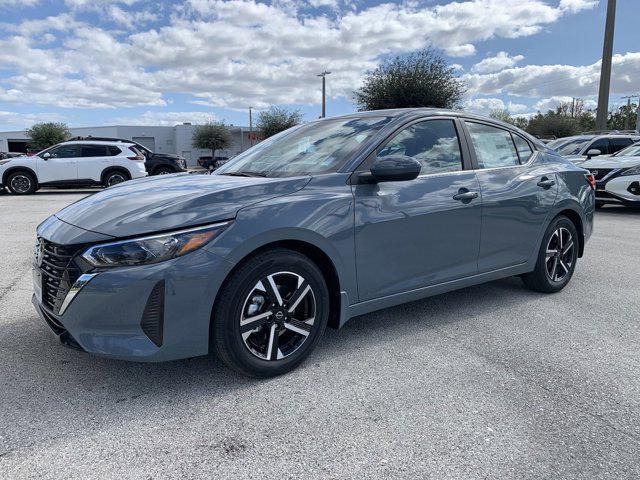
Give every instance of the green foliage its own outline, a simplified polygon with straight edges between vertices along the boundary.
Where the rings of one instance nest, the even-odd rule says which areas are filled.
[[[581,131],[580,125],[576,119],[550,111],[545,114],[538,112],[535,116],[530,119],[526,130],[531,134],[543,138],[548,138],[554,136],[558,138],[567,136],[578,135]]]
[[[612,130],[616,130],[635,129],[637,118],[636,108],[637,110],[637,104],[632,104],[629,106],[625,104],[617,109],[619,110],[610,113],[608,120],[608,128]]]
[[[67,125],[63,123],[51,122],[35,123],[32,127],[26,130],[26,135],[30,138],[29,147],[42,150],[67,140],[71,135]]]
[[[491,111],[489,114],[490,117],[513,125],[524,130],[527,128],[529,121],[526,117],[512,117],[507,109],[496,109]]]
[[[212,150],[212,157],[215,157],[215,151],[219,149],[225,149],[231,145],[231,135],[226,125],[222,122],[209,122],[205,124],[197,126],[193,134],[192,141],[192,145],[194,148]]]
[[[397,56],[381,63],[375,70],[368,72],[360,89],[353,93],[359,110],[370,110],[394,108],[424,107],[451,108],[459,107],[462,101],[462,97],[466,90],[463,82],[456,77],[453,68],[449,66],[439,52],[431,48],[427,48],[406,56]]]
[[[290,110],[273,106],[268,109],[268,110],[260,112],[258,116],[257,128],[264,138],[267,138],[301,123],[302,115],[299,110]]]

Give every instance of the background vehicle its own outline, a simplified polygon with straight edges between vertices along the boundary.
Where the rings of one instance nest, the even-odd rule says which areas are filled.
[[[92,195],[61,210],[38,227],[33,301],[43,318],[62,339],[96,355],[140,361],[157,361],[202,355],[215,351],[226,364],[246,375],[265,377],[285,373],[307,358],[327,326],[340,327],[351,317],[436,294],[508,276],[520,275],[529,288],[548,293],[560,291],[570,280],[592,230],[594,199],[592,176],[511,125],[458,111],[421,109],[364,112],[307,123],[270,137],[209,175],[178,175],[130,182]],[[63,262],[67,267],[50,272],[46,267]]]
[[[611,155],[622,149],[627,147],[640,139],[638,132],[626,132],[613,131],[613,132],[602,134],[586,134],[575,136],[561,138],[548,143],[547,146],[555,150],[561,155],[577,164],[596,156]]]
[[[137,150],[141,152],[145,157],[145,168],[149,175],[161,175],[182,172],[186,172],[187,168],[186,159],[178,155],[171,154],[157,153],[138,143],[131,140],[105,137],[96,137],[88,136],[86,137],[76,137],[75,140],[100,141],[120,142],[134,144]]]
[[[225,164],[229,159],[229,157],[223,156],[216,156],[215,158],[210,156],[200,156],[197,161],[198,165],[206,169],[216,169]]]
[[[147,176],[144,166],[145,157],[133,143],[97,141],[68,141],[56,145],[40,152],[33,156],[21,156],[10,159],[0,160],[0,187],[5,186],[14,194],[29,194],[44,186],[63,187],[94,186],[111,186],[135,178]]]
[[[25,155],[21,153],[10,152],[0,152],[0,160],[11,158],[19,157]]]
[[[588,169],[594,176],[597,182],[596,187],[596,207],[601,207],[606,204],[620,204],[632,207],[640,207],[640,141],[610,156],[593,158],[581,164],[581,167]]]

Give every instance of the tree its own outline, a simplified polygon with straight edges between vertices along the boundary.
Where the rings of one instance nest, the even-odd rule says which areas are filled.
[[[227,127],[223,122],[209,122],[195,128],[192,139],[192,144],[194,148],[210,150],[212,151],[212,160],[215,160],[215,150],[224,149],[231,145],[231,136]]]
[[[581,131],[579,122],[573,118],[559,114],[550,110],[545,114],[538,112],[535,116],[530,119],[526,130],[531,134],[543,138],[547,138],[554,136],[557,138],[568,136],[577,135]]]
[[[527,118],[522,116],[516,117],[512,117],[507,109],[495,109],[490,111],[489,116],[490,117],[513,125],[524,130],[527,128],[529,122]]]
[[[30,128],[25,131],[30,140],[29,145],[33,148],[40,150],[42,150],[67,140],[71,135],[67,125],[63,123],[51,122],[43,122],[35,124]]]
[[[453,68],[449,66],[439,52],[431,48],[427,48],[406,56],[397,56],[381,63],[375,70],[368,72],[364,79],[362,87],[353,93],[359,110],[370,110],[394,108],[419,107],[454,108],[461,105],[462,97],[466,90],[463,82],[456,77]]]
[[[625,104],[619,107],[618,110],[610,113],[608,121],[608,129],[614,130],[635,129],[637,116],[636,109],[638,105],[633,103],[629,106]]]
[[[257,128],[264,138],[267,138],[301,123],[302,115],[299,110],[290,110],[273,106],[268,109],[268,110],[260,112],[258,116]]]

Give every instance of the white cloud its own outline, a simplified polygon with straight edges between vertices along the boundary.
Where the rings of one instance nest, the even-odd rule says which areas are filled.
[[[492,57],[487,57],[479,62],[472,66],[471,71],[475,73],[488,73],[495,72],[512,67],[525,58],[521,55],[510,56],[507,52],[501,51]]]
[[[28,7],[32,7],[40,3],[40,0],[0,0],[0,9],[3,9],[9,7],[23,6]]]
[[[173,126],[179,124],[185,123],[202,124],[208,122],[217,120],[217,118],[213,113],[198,111],[176,112],[166,112],[146,111],[143,114],[131,117],[118,117],[114,119],[105,121],[105,124],[111,125],[115,124],[126,125],[150,125]]]
[[[589,97],[598,93],[600,70],[600,60],[590,65],[583,66],[561,65],[531,65],[506,69],[499,72],[486,74],[467,74],[462,76],[469,86],[469,95],[484,94],[496,94],[505,93],[529,98],[562,96],[569,97]],[[612,93],[628,93],[637,90],[637,80],[640,76],[640,52],[630,52],[613,56],[612,66],[611,89]]]
[[[506,110],[511,114],[521,114],[530,109],[527,105],[518,103],[511,102],[505,103],[502,99],[496,98],[474,98],[465,102],[465,109],[477,113],[487,115],[493,110]]]
[[[6,111],[0,111],[0,127],[2,130],[9,129],[20,129],[27,128],[38,122],[48,122],[53,121],[57,122],[65,120],[62,115],[55,113],[22,113]]]
[[[559,9],[564,10],[574,13],[587,9],[591,9],[598,5],[598,0],[560,0]]]
[[[575,0],[562,6],[552,6],[542,0],[463,0],[435,6],[414,1],[398,4],[385,3],[332,15],[299,13],[298,9],[307,4],[285,0],[270,4],[249,0],[190,0],[187,7],[175,8],[164,27],[145,30],[136,24],[137,33],[111,31],[79,22],[72,12],[94,10],[108,13],[110,20],[126,24],[127,16],[146,15],[147,20],[153,20],[155,12],[148,14],[144,4],[135,0],[65,0],[72,10],[71,17],[58,16],[39,24],[26,22],[16,26],[15,35],[0,37],[3,68],[13,72],[0,83],[0,101],[83,108],[164,105],[167,92],[191,95],[194,103],[231,108],[262,107],[272,104],[318,103],[320,96],[316,74],[327,68],[334,72],[328,80],[328,95],[350,97],[366,70],[373,69],[381,56],[412,51],[430,45],[443,49],[449,55],[466,56],[476,52],[475,44],[495,37],[512,38],[533,35],[579,6]],[[46,29],[55,30],[63,46],[44,45],[37,40]],[[491,83],[487,77],[470,76],[474,89],[483,90]]]

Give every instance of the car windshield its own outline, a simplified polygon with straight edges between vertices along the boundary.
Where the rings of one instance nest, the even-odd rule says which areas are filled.
[[[575,155],[579,154],[584,147],[588,143],[593,139],[589,138],[579,138],[577,139],[568,140],[564,139],[559,139],[549,143],[548,147],[553,149],[557,151],[560,155]]]
[[[640,142],[631,145],[617,152],[613,155],[611,156],[640,156]]]
[[[231,160],[215,173],[225,175],[292,176],[334,172],[376,132],[389,121],[391,117],[363,117],[318,121],[293,128],[267,139]]]

